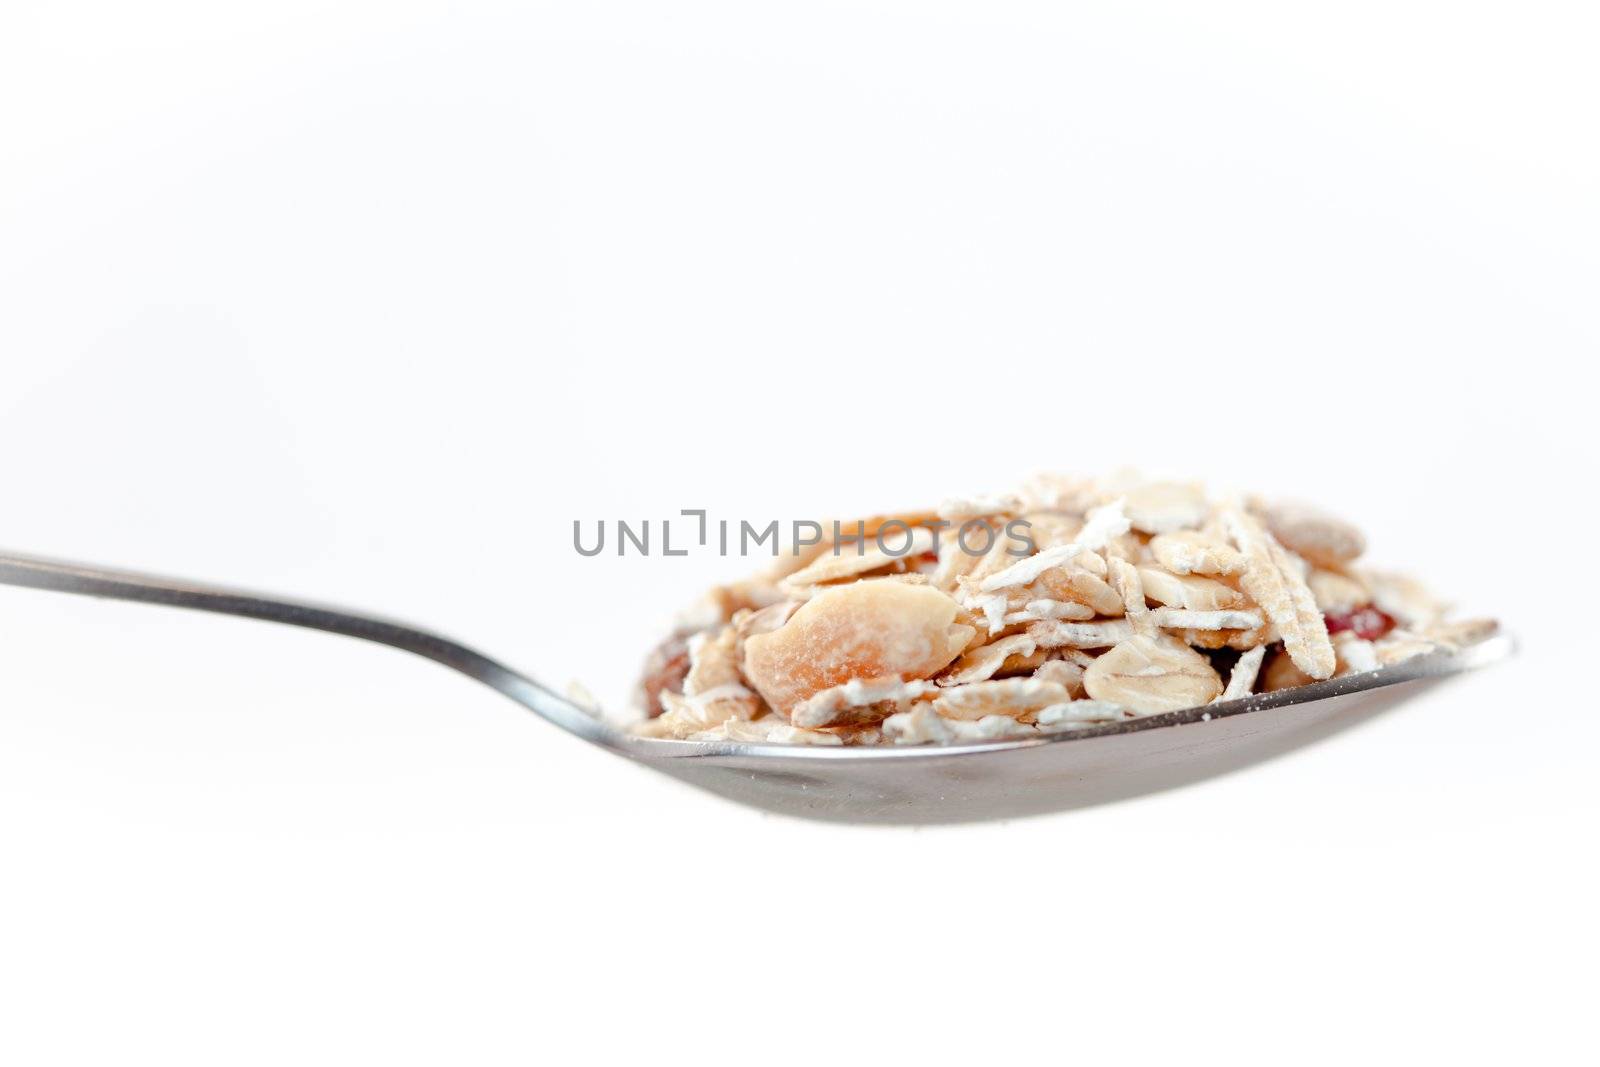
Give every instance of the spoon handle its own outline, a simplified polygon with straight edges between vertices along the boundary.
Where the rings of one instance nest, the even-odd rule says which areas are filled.
[[[437,662],[491,687],[563,729],[597,742],[611,732],[598,718],[535,681],[482,654],[443,636],[398,622],[344,609],[238,589],[85,564],[0,553],[0,584],[117,599],[226,614],[319,630],[387,645]]]

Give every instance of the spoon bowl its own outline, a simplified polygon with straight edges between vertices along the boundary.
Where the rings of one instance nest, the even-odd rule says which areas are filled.
[[[0,555],[0,583],[220,613],[310,628],[381,643],[434,660],[495,689],[566,732],[675,779],[745,805],[796,817],[846,823],[915,824],[974,822],[1065,811],[1172,788],[1239,769],[1314,741],[1372,717],[1443,679],[1502,659],[1514,652],[1514,640],[1502,633],[1457,650],[1442,649],[1375,670],[1245,698],[1100,726],[1025,738],[928,746],[814,746],[661,740],[634,736],[533,680],[472,649],[431,632],[363,613],[219,586],[27,556]]]

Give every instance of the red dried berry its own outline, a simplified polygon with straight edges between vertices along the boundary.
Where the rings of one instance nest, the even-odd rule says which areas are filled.
[[[1341,613],[1329,613],[1324,616],[1328,633],[1333,634],[1348,630],[1363,640],[1376,640],[1394,628],[1396,622],[1393,618],[1374,606],[1369,604]]]

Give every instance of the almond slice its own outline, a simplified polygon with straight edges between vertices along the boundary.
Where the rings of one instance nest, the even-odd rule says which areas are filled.
[[[800,702],[820,691],[856,679],[872,679],[894,676],[907,680],[931,677],[956,658],[975,634],[972,627],[955,622],[960,606],[952,598],[932,587],[879,579],[826,588],[803,606],[779,630],[750,637],[745,643],[743,674],[773,709],[786,716]]]

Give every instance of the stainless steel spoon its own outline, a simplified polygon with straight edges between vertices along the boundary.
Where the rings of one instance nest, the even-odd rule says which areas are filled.
[[[1515,648],[1511,637],[1499,634],[1457,652],[1433,652],[1378,670],[1268,694],[1077,731],[1022,739],[923,747],[825,747],[652,740],[630,736],[533,680],[466,646],[424,630],[360,613],[234,589],[93,566],[0,554],[0,583],[208,611],[305,627],[381,643],[434,660],[497,690],[564,731],[686,783],[757,808],[799,817],[853,823],[916,824],[981,821],[1067,810],[1183,785],[1242,767],[1336,732],[1392,706],[1427,683],[1505,658]]]

